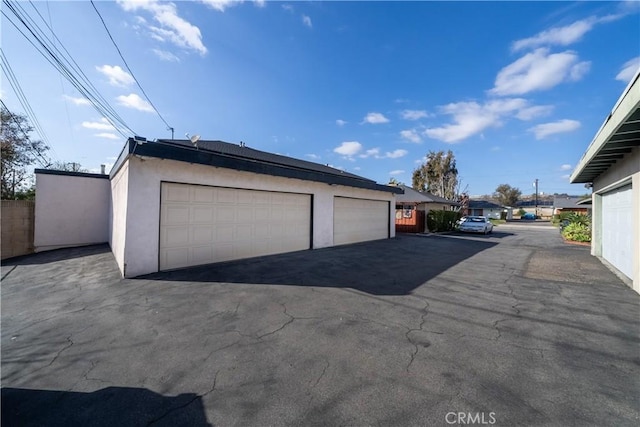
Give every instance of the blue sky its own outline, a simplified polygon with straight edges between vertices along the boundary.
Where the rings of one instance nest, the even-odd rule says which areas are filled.
[[[636,70],[640,67],[640,13],[639,2],[262,2],[199,1],[163,2],[95,2],[129,66],[158,111],[175,130],[175,138],[198,134],[204,139],[244,142],[250,147],[331,165],[385,183],[392,177],[410,185],[412,172],[429,150],[453,150],[462,181],[472,195],[492,193],[499,184],[507,183],[530,195],[534,179],[539,178],[541,192],[585,194],[583,185],[570,185],[567,178]],[[3,15],[2,20],[2,49],[51,145],[53,160],[80,162],[85,168],[97,171],[101,163],[112,165],[125,141],[29,43]],[[50,34],[36,8],[96,88],[136,133],[151,139],[172,136],[133,81],[90,3],[83,1],[21,3],[25,11]],[[2,99],[13,112],[25,112],[3,74]]]

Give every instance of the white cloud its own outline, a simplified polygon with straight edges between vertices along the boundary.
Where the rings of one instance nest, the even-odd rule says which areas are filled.
[[[594,17],[578,21],[566,26],[558,27],[543,31],[534,36],[516,41],[512,45],[512,50],[516,51],[540,46],[555,45],[567,46],[580,40],[582,36],[591,30],[596,22]]]
[[[570,174],[564,174],[566,175],[562,175],[561,178],[567,180],[571,179],[570,178]]]
[[[312,28],[312,22],[310,17],[306,15],[302,15],[302,21],[304,25],[310,28]]]
[[[581,40],[583,36],[594,28],[597,24],[613,22],[632,12],[630,9],[621,13],[598,17],[592,16],[588,18],[576,21],[566,26],[552,28],[541,32],[534,36],[516,41],[512,45],[512,50],[515,51],[543,46],[550,46],[554,45],[567,46]]]
[[[495,95],[518,95],[536,91],[549,89],[565,81],[577,81],[590,69],[590,62],[586,61],[580,62],[577,54],[571,51],[551,54],[548,48],[539,48],[529,53],[502,69],[498,74],[495,81],[495,87],[488,92]]]
[[[418,143],[422,142],[422,139],[418,133],[415,129],[410,129],[408,130],[402,130],[400,133],[401,137],[409,141],[414,143]]]
[[[391,152],[386,152],[384,157],[387,158],[393,158],[391,159],[399,158],[403,157],[408,154],[408,151],[403,149],[397,149]]]
[[[545,116],[549,114],[554,110],[554,106],[550,105],[544,105],[540,106],[533,106],[524,108],[519,111],[516,115],[518,119],[526,121],[531,120],[538,117]]]
[[[388,123],[390,121],[381,113],[376,112],[372,112],[367,114],[363,120],[363,123],[378,124],[384,123]]]
[[[63,95],[64,99],[71,102],[75,105],[82,106],[87,105],[91,105],[91,103],[88,99],[81,97],[74,97],[66,95]]]
[[[145,100],[138,95],[133,93],[132,94],[119,96],[116,98],[119,104],[125,107],[132,108],[140,111],[147,112],[153,112],[154,110],[152,106]]]
[[[356,141],[347,141],[343,142],[337,147],[332,150],[336,153],[349,157],[353,156],[360,152],[362,148],[362,144]]]
[[[572,169],[572,165],[568,164],[564,164],[560,166],[560,170],[566,171],[564,170],[570,170]]]
[[[119,66],[102,65],[104,66],[98,67],[97,65],[96,69],[109,79],[109,83],[113,86],[125,87],[134,83],[133,77]]]
[[[163,50],[159,49],[152,49],[153,53],[160,59],[164,61],[171,62],[180,62],[180,59],[174,54],[168,51]]]
[[[425,110],[403,110],[401,113],[401,117],[406,120],[417,120],[421,118],[425,118],[430,116],[429,115]]]
[[[131,12],[135,12],[143,10],[151,14],[160,27],[153,26],[146,24],[155,39],[162,41],[169,41],[176,45],[187,49],[194,50],[203,55],[207,53],[207,49],[202,42],[202,35],[199,28],[179,16],[176,4],[171,2],[167,3],[161,3],[156,0],[144,0],[134,1],[118,0],[118,4],[126,11]]]
[[[281,6],[283,10],[287,11],[288,12],[293,12],[293,6],[288,4],[282,4]]]
[[[336,122],[337,125],[341,127],[348,123],[347,121],[339,119],[337,119]]]
[[[81,126],[88,129],[103,130],[113,131],[115,128],[111,125],[107,119],[103,118],[101,118],[98,122],[94,122],[82,121]]]
[[[316,160],[320,159],[320,156],[319,156],[315,154],[306,154],[306,156],[312,159]]]
[[[380,158],[380,152],[379,148],[372,148],[374,149],[369,149],[364,153],[359,155],[359,157],[364,158],[372,157],[376,158]]]
[[[525,99],[519,98],[507,98],[503,99],[492,100],[484,104],[480,104],[476,102],[464,102],[452,103],[441,107],[443,114],[453,115],[453,123],[448,124],[435,128],[427,128],[424,132],[426,136],[449,143],[453,143],[461,141],[490,127],[496,127],[502,124],[501,118],[508,115],[515,113],[529,107],[528,103]]]
[[[403,170],[394,170],[389,172],[389,175],[394,176],[399,175],[405,173],[405,171]]]
[[[201,2],[218,11],[223,12],[228,8],[234,6],[244,3],[244,0],[200,0]],[[258,7],[265,7],[265,0],[253,0],[253,3]]]
[[[103,132],[104,133],[98,133],[93,135],[100,138],[103,138],[115,140],[119,140],[122,138],[113,133]]]
[[[617,75],[615,79],[621,81],[626,84],[630,82],[632,78],[633,78],[640,67],[640,56],[633,58],[628,61],[621,67],[621,71]]]
[[[528,130],[531,132],[533,132],[538,140],[554,134],[568,132],[578,129],[581,125],[579,121],[566,119],[557,121],[538,125],[533,127]]]

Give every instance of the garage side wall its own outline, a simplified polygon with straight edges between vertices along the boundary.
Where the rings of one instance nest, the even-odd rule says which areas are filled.
[[[125,161],[123,165],[112,178],[110,183],[111,197],[110,222],[109,233],[109,242],[117,264],[124,277],[126,272],[125,257],[127,228],[128,224],[127,220],[129,189],[129,162]]]
[[[632,283],[633,289],[640,294],[640,147],[635,147],[632,152],[625,155],[625,157],[613,165],[604,173],[599,176],[593,183],[593,220],[592,243],[592,254],[598,256],[602,256],[602,235],[601,231],[602,223],[602,195],[615,187],[620,183],[632,184],[632,227],[629,231],[632,235]]]
[[[132,277],[158,271],[161,181],[169,182],[260,190],[309,194],[313,195],[312,240],[312,249],[333,246],[333,226],[334,196],[338,196],[389,201],[389,232],[391,237],[395,236],[394,216],[395,196],[391,193],[302,180],[265,175],[162,159],[132,157],[128,160],[129,172],[129,190],[127,210],[126,248],[125,253],[126,272],[124,277]]]
[[[36,189],[34,239],[34,246],[36,252],[68,247],[105,243],[109,240],[110,187],[107,175],[75,173],[52,171],[36,171]]]

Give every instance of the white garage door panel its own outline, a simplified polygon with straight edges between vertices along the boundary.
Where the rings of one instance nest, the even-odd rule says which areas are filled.
[[[294,194],[180,184],[162,183],[162,191],[160,235],[160,270],[164,270],[258,256],[308,249],[310,245],[311,195]]]
[[[389,202],[383,201],[338,197],[334,197],[334,245],[353,243],[381,239],[389,238]]]
[[[602,256],[630,279],[632,276],[632,194],[632,187],[629,185],[602,196]]]

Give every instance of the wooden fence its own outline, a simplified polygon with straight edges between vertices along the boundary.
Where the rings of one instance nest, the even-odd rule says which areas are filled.
[[[410,210],[411,216],[407,216],[407,212],[402,209],[396,209],[396,215],[395,224],[396,232],[401,233],[421,233],[425,231],[425,211],[415,210],[416,209]]]

